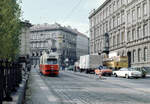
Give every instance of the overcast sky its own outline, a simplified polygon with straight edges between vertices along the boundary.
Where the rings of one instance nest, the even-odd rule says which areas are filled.
[[[93,9],[95,9],[99,7],[105,0],[22,0],[21,6],[22,10],[22,16],[23,20],[28,20],[33,24],[40,24],[47,23],[52,24],[56,22],[62,25],[63,27],[64,25],[66,26],[70,25],[73,28],[79,29],[77,30],[83,33],[86,33],[89,29],[89,19],[88,21],[89,12]]]

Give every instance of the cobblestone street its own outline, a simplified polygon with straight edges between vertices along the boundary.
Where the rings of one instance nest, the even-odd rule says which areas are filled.
[[[92,74],[88,74],[76,72],[65,71],[61,71],[59,77],[55,77],[43,76],[38,73],[36,69],[32,69],[30,79],[28,86],[26,100],[26,104],[115,104],[149,104],[150,100],[150,87],[149,89],[150,83],[150,78],[142,79],[127,79],[123,78],[107,77],[106,78],[101,80],[96,78],[96,76]]]

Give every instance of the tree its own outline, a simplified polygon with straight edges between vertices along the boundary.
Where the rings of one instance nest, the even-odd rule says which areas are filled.
[[[19,36],[21,32],[21,23],[20,25],[21,21],[20,18],[21,10],[19,4],[16,0],[0,0],[0,58],[3,58],[14,59],[17,55],[19,51]]]

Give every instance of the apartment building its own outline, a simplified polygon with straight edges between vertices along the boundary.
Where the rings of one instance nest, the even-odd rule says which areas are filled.
[[[82,35],[84,35],[75,29],[73,29],[69,26],[61,26],[60,24],[56,23],[54,24],[50,24],[36,25],[32,27],[31,27],[30,31],[31,35],[30,41],[31,51],[33,62],[33,64],[39,64],[39,58],[42,54],[43,51],[47,51],[47,52],[52,49],[56,50],[58,52],[60,59],[60,64],[64,64],[66,59],[68,61],[68,65],[73,65],[74,63],[77,59],[77,54],[83,54],[83,51],[86,53],[89,53],[84,51],[86,51],[88,50],[88,47],[87,40],[83,39],[87,36],[83,37]],[[82,41],[82,45],[81,43]],[[80,47],[79,45],[80,43]]]
[[[119,56],[128,56],[129,62],[129,66],[150,66],[150,15],[150,1],[148,0],[107,0],[97,9],[92,11],[92,12],[89,17],[90,23],[90,54],[99,54],[103,56],[104,57],[109,53],[113,52],[117,52],[118,57]]]

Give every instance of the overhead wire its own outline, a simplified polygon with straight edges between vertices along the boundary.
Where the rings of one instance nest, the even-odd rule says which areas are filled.
[[[76,9],[80,4],[82,0],[78,0],[80,1],[77,3],[78,4],[74,6],[71,10],[66,16],[63,22],[64,23],[71,15]]]

